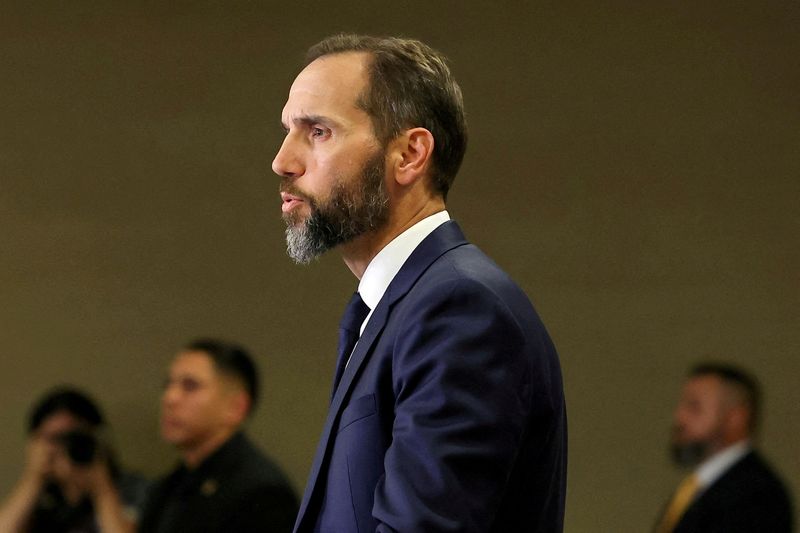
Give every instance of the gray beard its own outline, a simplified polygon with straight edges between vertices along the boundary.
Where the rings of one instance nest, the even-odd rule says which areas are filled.
[[[297,264],[307,264],[329,250],[368,232],[380,228],[388,219],[388,198],[384,183],[384,154],[382,151],[365,164],[360,183],[352,184],[350,189],[341,183],[333,189],[330,199],[324,204],[318,204],[312,199],[308,199],[312,212],[308,219],[298,224],[288,217],[286,231],[287,253]]]
[[[313,221],[319,217],[314,213],[309,220],[298,226],[287,225],[285,232],[287,247],[287,252],[292,260],[299,264],[307,264],[319,257],[331,247],[325,238],[323,237],[320,229],[313,229],[312,226],[319,226]]]

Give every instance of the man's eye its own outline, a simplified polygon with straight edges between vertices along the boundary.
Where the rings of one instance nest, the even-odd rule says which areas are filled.
[[[317,127],[313,127],[312,129],[311,127],[311,133],[312,137],[317,137],[317,138],[326,136],[327,132],[322,128]]]
[[[182,387],[185,392],[192,392],[197,390],[200,388],[200,384],[196,381],[192,380],[183,380],[181,384]]]

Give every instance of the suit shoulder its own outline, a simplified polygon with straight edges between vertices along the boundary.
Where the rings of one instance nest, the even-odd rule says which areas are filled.
[[[731,520],[768,520],[773,521],[777,524],[791,523],[792,508],[788,490],[777,474],[757,452],[751,452],[733,466],[708,489],[698,501],[699,506],[707,516],[726,517]],[[782,527],[776,527],[774,531],[783,531]]]
[[[758,451],[753,451],[746,456],[737,464],[732,467],[730,471],[730,476],[744,483],[744,482],[755,491],[762,492],[768,492],[774,495],[784,495],[788,500],[788,490],[785,484],[777,472],[767,460]]]
[[[236,459],[238,463],[234,469],[238,477],[250,481],[252,485],[283,487],[289,487],[289,483],[287,478],[278,464],[257,446],[247,439],[244,444],[237,451]]]
[[[478,305],[466,306],[489,311],[494,308],[507,310],[518,321],[525,321],[524,327],[535,325],[540,326],[541,322],[528,295],[506,272],[476,246],[468,244],[450,250],[438,257],[422,275],[411,291],[415,296],[424,295],[425,300],[432,298],[431,303],[448,298],[462,300]]]
[[[528,301],[528,297],[515,281],[489,257],[474,245],[468,244],[447,251],[430,264],[428,268],[422,274],[415,285],[415,289],[430,289],[433,285],[438,293],[444,288],[449,287],[455,290],[473,292],[486,298],[495,298],[503,300],[521,298]]]

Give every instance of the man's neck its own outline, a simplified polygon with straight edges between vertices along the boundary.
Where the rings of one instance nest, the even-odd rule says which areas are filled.
[[[446,208],[443,199],[433,199],[411,213],[392,213],[388,221],[383,227],[360,236],[352,241],[340,246],[341,251],[344,262],[355,276],[360,280],[370,262],[384,247],[398,236],[422,220]]]
[[[190,447],[184,448],[181,452],[184,463],[189,470],[193,470],[226,443],[238,430],[238,428],[235,428],[222,431],[214,435],[202,442]]]

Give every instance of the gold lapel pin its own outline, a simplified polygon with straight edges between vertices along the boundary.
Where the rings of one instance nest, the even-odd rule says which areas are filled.
[[[218,488],[218,484],[216,480],[212,479],[206,479],[202,484],[200,488],[201,493],[205,496],[211,496],[217,492]]]

